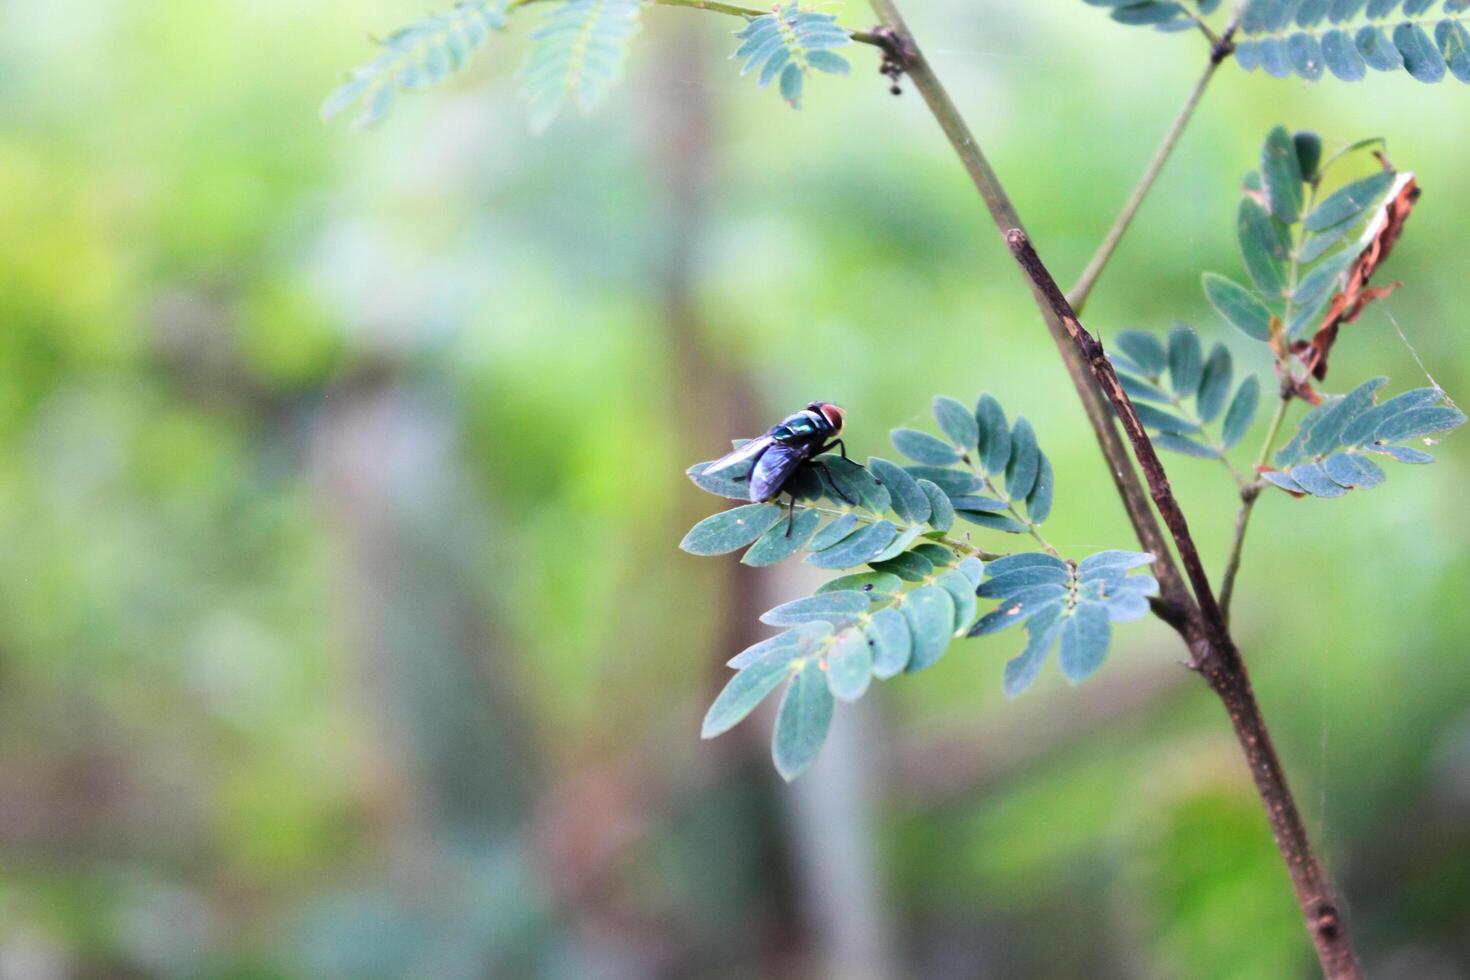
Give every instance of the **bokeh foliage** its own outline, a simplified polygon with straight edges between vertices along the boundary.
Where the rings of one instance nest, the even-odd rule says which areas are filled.
[[[671,555],[670,528],[694,522],[709,498],[665,476],[751,432],[679,358],[664,281],[675,238],[658,155],[669,90],[708,98],[712,194],[693,260],[698,337],[714,362],[741,371],[756,424],[818,394],[848,407],[855,454],[883,454],[890,425],[921,426],[926,392],[987,390],[1034,425],[1068,487],[1106,486],[1107,477],[1022,287],[928,118],[887,93],[868,50],[852,50],[853,78],[810,87],[799,115],[736,76],[730,22],[674,9],[647,18],[645,58],[599,116],[528,138],[514,96],[524,34],[495,35],[515,56],[478,59],[433,99],[407,100],[369,137],[319,125],[318,98],[379,33],[422,15],[422,3],[111,3],[3,7],[0,293],[0,521],[5,526],[1,602],[4,945],[79,972],[182,976],[369,975],[384,963],[583,975],[609,920],[640,967],[648,922],[678,972],[794,973],[797,913],[768,892],[790,841],[767,774],[692,736],[720,678],[729,580],[712,562]],[[1026,642],[1019,630],[884,692],[872,745],[963,749],[937,788],[883,761],[878,827],[886,899],[906,960],[935,974],[957,947],[998,975],[1263,976],[1299,970],[1308,955],[1252,793],[1214,703],[1186,685],[1064,738],[1087,702],[1052,671],[1009,705],[995,679]],[[1234,614],[1267,712],[1362,929],[1370,968],[1468,962],[1465,888],[1470,614],[1457,596],[1470,566],[1460,493],[1470,461],[1462,440],[1446,441],[1438,467],[1338,501],[1263,500]],[[1186,321],[1232,351],[1238,373],[1270,371],[1268,353],[1214,317],[1199,288],[1200,269],[1241,269],[1232,233],[1240,174],[1272,123],[1321,131],[1329,151],[1367,132],[1386,135],[1394,162],[1417,171],[1426,196],[1385,274],[1406,282],[1333,361],[1345,380],[1392,376],[1396,392],[1422,383],[1395,321],[1451,396],[1470,384],[1458,328],[1467,173],[1443,122],[1463,111],[1463,90],[1389,73],[1365,86],[1296,86],[1228,65],[1087,313],[1104,337]],[[1200,66],[1199,40],[1124,29],[1079,4],[937,4],[911,10],[1028,219],[1060,270],[1079,269]],[[405,481],[398,572],[385,584],[392,629],[348,630],[360,563],[339,558],[353,494],[324,489],[317,472],[324,417],[387,384],[394,418],[434,420],[410,446],[382,437],[365,457]],[[600,898],[567,902],[537,834],[563,799],[634,829]],[[449,703],[490,674],[514,689],[516,744],[446,738]],[[1112,495],[1063,492],[1047,536],[1079,556],[1129,541]],[[1214,466],[1183,460],[1170,470],[1209,555],[1222,556],[1235,492]],[[1141,623],[1090,684],[1173,664],[1178,652],[1163,628]],[[500,806],[453,805],[425,787],[470,785],[477,770],[503,777]],[[713,789],[619,792],[628,773],[712,773]],[[710,42],[708,75],[660,59],[700,45]],[[497,846],[465,858],[444,828]]]

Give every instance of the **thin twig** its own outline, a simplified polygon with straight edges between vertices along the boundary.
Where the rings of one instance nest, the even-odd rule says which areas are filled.
[[[1232,543],[1222,580],[1220,599],[1221,610],[1228,624],[1236,580],[1242,562],[1244,539],[1253,509],[1264,487],[1263,482],[1259,478],[1241,490],[1241,505],[1237,515]],[[1282,397],[1278,403],[1255,466],[1255,472],[1259,473],[1269,460],[1290,403],[1289,397]]]
[[[760,9],[710,0],[652,0],[658,5],[690,8],[739,17],[749,20],[770,14],[771,8]],[[854,42],[866,44],[882,48],[886,47],[887,41],[877,33],[844,28]],[[511,9],[545,1],[546,0],[512,0],[509,5]]]
[[[1211,52],[1206,68],[1196,83],[1117,218],[1067,297],[1073,308],[1080,314],[1098,280],[1157,180],[1196,110],[1207,88],[1221,65],[1234,50],[1233,37],[1238,22],[1238,18],[1232,21],[1220,37],[1216,38],[1200,20],[1196,22],[1211,40]]]
[[[1012,228],[1005,239],[1017,261],[1060,320],[1119,417],[1147,481],[1152,498],[1170,532],[1196,596],[1198,615],[1187,625],[1193,636],[1191,665],[1200,671],[1224,704],[1246,758],[1308,926],[1325,977],[1331,980],[1359,980],[1361,973],[1332,890],[1309,839],[1254,694],[1243,659],[1231,638],[1183,513],[1173,495],[1165,470],[1101,343],[1084,328],[1024,232]]]

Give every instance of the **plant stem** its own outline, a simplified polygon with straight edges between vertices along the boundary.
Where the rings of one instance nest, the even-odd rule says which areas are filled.
[[[1221,610],[1228,624],[1230,608],[1237,576],[1241,564],[1244,540],[1253,508],[1263,488],[1261,481],[1257,479],[1241,489],[1241,506],[1237,514],[1233,541],[1222,580],[1220,599]],[[1267,435],[1255,465],[1256,472],[1266,465],[1280,432],[1290,401],[1286,396],[1279,400]]]
[[[739,17],[748,20],[771,14],[770,8],[754,8],[711,0],[652,0],[658,5],[690,8]],[[887,41],[874,32],[854,30],[843,28],[855,42],[884,48]],[[513,9],[545,0],[511,0],[508,7]]]
[[[1086,414],[1128,516],[1142,547],[1156,556],[1153,572],[1160,583],[1161,596],[1155,607],[1167,620],[1182,622],[1194,604],[1133,466],[1127,448],[1117,431],[1111,411],[1070,342],[1067,332],[1032,284],[1033,293]],[[871,0],[871,5],[884,26],[877,32],[885,39],[885,53],[909,76],[947,137],[986,206],[999,233],[1023,226],[1019,217],[997,177],[952,100],[913,39],[893,0]]]
[[[1361,973],[1331,887],[1313,850],[1254,693],[1243,658],[1230,635],[1182,511],[1172,493],[1166,473],[1102,346],[1081,324],[1023,231],[1012,229],[1005,238],[1017,260],[1052,307],[1119,416],[1147,480],[1151,496],[1171,534],[1199,605],[1185,628],[1191,650],[1191,666],[1200,671],[1225,706],[1250,769],[1311,935],[1324,976],[1330,980],[1359,980]]]
[[[1233,36],[1240,18],[1238,13],[1219,38],[1213,38],[1209,60],[1204,71],[1196,83],[1117,218],[1067,297],[1070,304],[1080,315],[1092,291],[1173,152],[1219,67],[1234,51]]]

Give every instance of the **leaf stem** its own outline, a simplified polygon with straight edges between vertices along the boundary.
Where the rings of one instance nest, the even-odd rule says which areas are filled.
[[[1066,298],[1080,316],[1090,295],[1172,154],[1220,66],[1234,51],[1233,36],[1240,20],[1238,11],[1223,33],[1217,38],[1197,17],[1196,21],[1211,41],[1209,61],[1153,156],[1117,218]]]
[[[1220,599],[1221,610],[1228,624],[1231,603],[1237,577],[1242,560],[1244,539],[1255,503],[1264,488],[1263,482],[1258,478],[1241,489],[1241,505],[1236,517],[1234,536],[1222,580]],[[1266,465],[1280,432],[1290,401],[1289,397],[1282,397],[1278,401],[1266,438],[1263,443],[1255,467],[1257,473]]]
[[[651,0],[657,5],[688,8],[739,17],[748,20],[767,15],[772,12],[770,8],[755,8],[712,0]],[[887,46],[885,39],[873,32],[844,28],[854,42],[866,44],[882,48]],[[508,9],[514,9],[547,0],[509,0]]]

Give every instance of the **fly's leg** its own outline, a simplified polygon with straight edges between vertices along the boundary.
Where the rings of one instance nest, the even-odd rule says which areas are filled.
[[[785,534],[788,538],[792,536],[794,525],[794,511],[796,500],[794,492],[790,497],[788,508],[788,517],[787,528]]]
[[[841,499],[850,505],[856,506],[858,502],[849,497],[837,484],[831,472],[830,468],[825,462],[815,461],[812,465],[825,475],[825,479],[828,484]]]
[[[817,455],[828,452],[834,447],[838,448],[844,461],[850,462],[845,446],[845,442],[841,439],[836,439],[822,447],[819,451]]]

